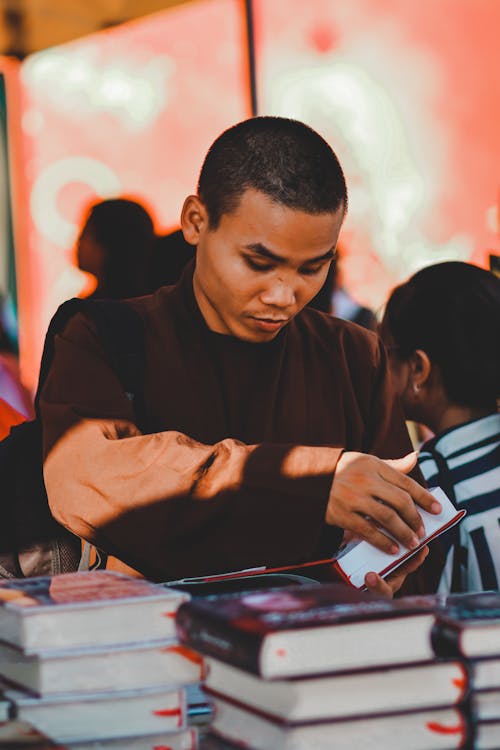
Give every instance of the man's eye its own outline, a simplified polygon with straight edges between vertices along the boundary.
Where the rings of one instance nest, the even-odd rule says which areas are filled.
[[[321,264],[321,265],[313,267],[309,267],[301,269],[300,272],[303,275],[308,276],[312,276],[318,273],[322,270],[323,266],[323,264]]]
[[[267,263],[263,263],[259,262],[247,257],[245,260],[251,269],[258,271],[266,271],[271,270],[273,266]]]

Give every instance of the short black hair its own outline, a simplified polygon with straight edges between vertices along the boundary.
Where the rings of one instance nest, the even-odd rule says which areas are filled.
[[[347,190],[344,175],[338,159],[331,147],[318,133],[302,122],[280,117],[262,116],[246,120],[224,131],[211,146],[202,165],[198,185],[198,194],[207,209],[211,228],[216,229],[223,214],[230,213],[237,208],[242,195],[248,188],[260,191],[279,204],[313,214],[335,212],[342,206],[347,210]]]
[[[408,281],[394,289],[389,298],[380,328],[381,337],[394,348],[396,356],[404,362],[417,349],[422,349],[439,368],[446,393],[452,402],[463,406],[483,408],[494,411],[500,392],[500,279],[490,272],[472,264],[455,261],[449,261],[427,267],[413,275]]]

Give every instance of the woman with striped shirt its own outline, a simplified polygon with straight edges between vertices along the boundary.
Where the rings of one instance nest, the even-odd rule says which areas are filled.
[[[440,579],[439,590],[444,592],[500,589],[500,414],[497,407],[500,394],[500,279],[484,269],[463,262],[444,262],[421,270],[391,293],[381,325],[381,334],[388,350],[393,376],[407,419],[426,425],[435,436],[423,444],[419,458],[420,467],[429,486],[440,486],[458,507],[467,509],[467,515],[455,532],[444,536],[446,563]]]

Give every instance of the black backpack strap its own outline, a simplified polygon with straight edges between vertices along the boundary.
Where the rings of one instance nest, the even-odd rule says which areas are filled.
[[[128,397],[132,401],[137,424],[141,430],[147,431],[147,423],[143,389],[143,375],[145,356],[144,331],[143,321],[131,306],[119,300],[95,299],[80,299],[74,298],[62,304],[55,313],[48,327],[42,356],[38,386],[35,401],[36,412],[39,416],[39,399],[41,390],[53,360],[55,336],[62,332],[68,322],[77,312],[81,312],[91,318],[95,325],[101,343],[106,353],[110,364]]]
[[[53,360],[55,345],[55,336],[62,332],[71,317],[80,312],[91,318],[96,327],[97,333],[110,365],[118,378],[128,398],[132,401],[136,424],[144,432],[148,430],[143,388],[143,377],[145,357],[144,328],[142,320],[132,307],[121,301],[102,299],[82,299],[74,298],[64,303],[58,308],[49,325],[45,340],[35,401],[36,412],[39,419],[39,401],[41,390]],[[96,549],[97,561],[91,569],[106,568],[108,554]],[[84,551],[80,564],[83,570],[88,564],[89,544],[85,542]]]

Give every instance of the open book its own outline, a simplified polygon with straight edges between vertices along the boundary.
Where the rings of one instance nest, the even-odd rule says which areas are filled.
[[[442,512],[436,516],[419,508],[419,512],[422,518],[425,530],[425,535],[416,548],[410,549],[401,546],[397,554],[390,554],[382,551],[365,541],[355,541],[348,544],[336,557],[334,564],[335,569],[346,582],[358,588],[363,588],[365,576],[368,572],[376,572],[383,577],[387,576],[410,558],[429,542],[457,524],[466,514],[465,510],[458,511],[440,488],[433,488],[429,490],[442,505]],[[384,530],[385,535],[390,536],[388,532]]]
[[[433,488],[429,490],[442,505],[442,512],[436,516],[419,508],[426,532],[418,547],[410,550],[401,546],[399,552],[393,555],[384,552],[365,541],[355,541],[348,544],[335,557],[276,567],[263,566],[199,577],[187,578],[176,581],[171,581],[165,585],[177,587],[196,593],[197,587],[202,594],[214,594],[240,590],[244,588],[266,588],[277,585],[298,583],[310,579],[322,582],[338,582],[342,580],[357,588],[364,588],[364,576],[369,572],[377,572],[384,578],[395,570],[428,543],[457,524],[466,513],[465,509],[458,511],[440,488]]]

